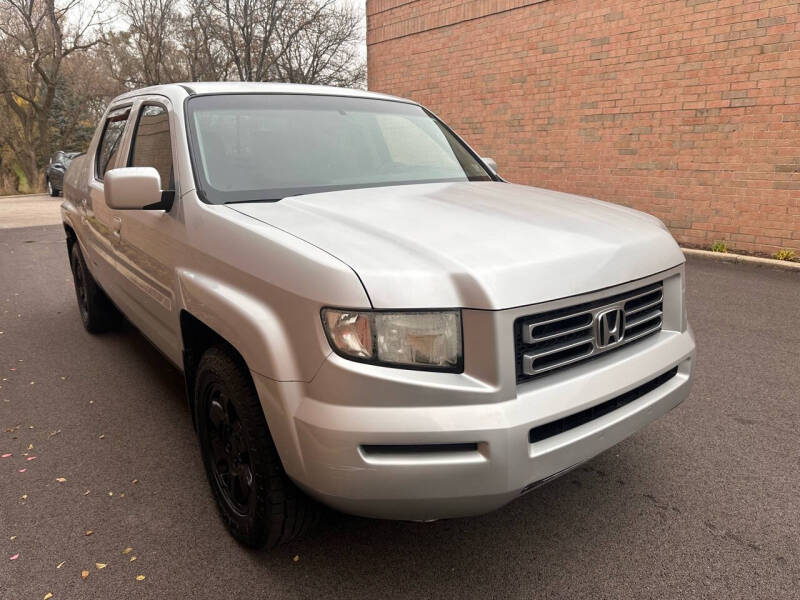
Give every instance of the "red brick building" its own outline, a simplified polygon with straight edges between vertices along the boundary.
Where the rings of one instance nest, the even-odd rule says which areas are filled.
[[[413,98],[434,110],[482,154],[496,158],[501,175],[512,181],[581,194],[633,206],[661,217],[682,244],[706,248],[716,240],[727,240],[731,249],[771,253],[786,247],[800,252],[800,0],[366,0],[369,89]]]

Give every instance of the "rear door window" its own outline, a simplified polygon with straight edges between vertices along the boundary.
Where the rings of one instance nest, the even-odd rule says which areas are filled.
[[[95,174],[97,179],[102,180],[106,171],[115,166],[115,161],[125,127],[131,110],[127,107],[118,110],[112,111],[107,118],[105,123],[103,132],[96,155],[95,162]]]

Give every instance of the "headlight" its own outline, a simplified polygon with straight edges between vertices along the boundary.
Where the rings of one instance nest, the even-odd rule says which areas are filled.
[[[463,361],[460,311],[413,311],[405,312],[371,311],[349,311],[326,308],[322,310],[322,322],[328,341],[336,352],[345,358],[382,365],[417,369],[459,372],[463,371]]]

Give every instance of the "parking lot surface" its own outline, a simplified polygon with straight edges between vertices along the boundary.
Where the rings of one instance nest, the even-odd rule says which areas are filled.
[[[267,553],[245,550],[227,535],[212,500],[183,394],[181,375],[128,324],[119,332],[94,337],[81,328],[68,267],[63,231],[59,226],[0,227],[0,456],[0,505],[0,599],[66,598],[512,598],[799,598],[800,590],[800,277],[797,273],[693,259],[687,264],[689,316],[699,343],[696,379],[691,398],[665,417],[571,473],[487,516],[426,524],[366,520],[330,512],[310,537]]]

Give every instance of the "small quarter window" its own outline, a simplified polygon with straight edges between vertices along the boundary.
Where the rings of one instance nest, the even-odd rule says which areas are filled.
[[[144,105],[141,109],[131,145],[131,149],[128,166],[139,167],[153,167],[160,173],[162,190],[174,190],[174,177],[168,112],[162,105]]]
[[[106,171],[114,167],[116,157],[128,117],[130,112],[129,108],[124,108],[110,113],[106,121],[96,156],[95,171],[97,179],[102,180]]]

